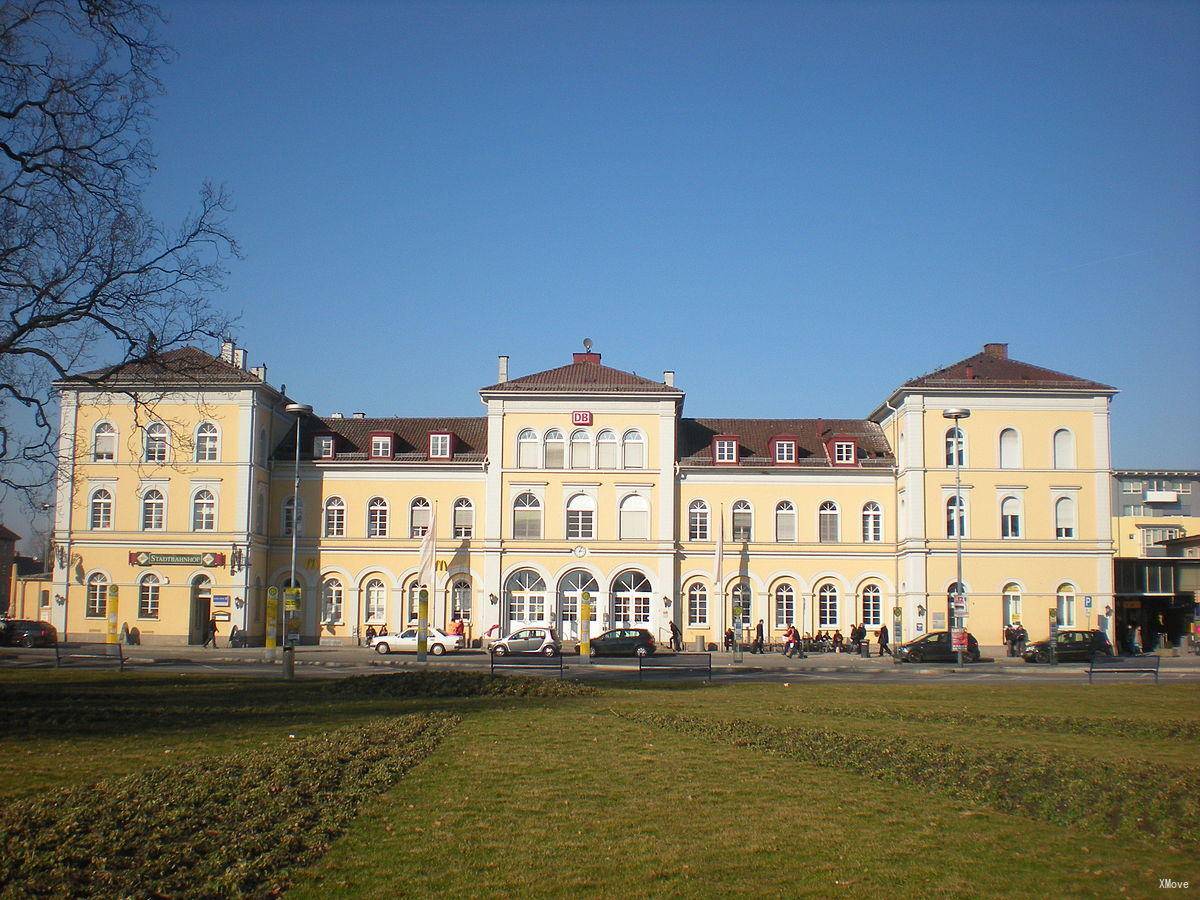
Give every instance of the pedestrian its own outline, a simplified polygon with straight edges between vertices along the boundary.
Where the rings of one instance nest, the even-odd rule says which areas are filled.
[[[376,637],[376,632],[374,626],[368,625],[364,633],[366,640],[370,640]]]
[[[867,642],[867,628],[865,623],[860,623],[858,627],[858,632],[856,642],[856,650],[861,652],[862,646]]]
[[[213,649],[218,649],[217,642],[217,637],[218,629],[217,622],[214,615],[207,624],[205,640],[203,646],[206,649],[211,641]]]
[[[1015,626],[1015,631],[1016,649],[1017,655],[1023,654],[1028,640],[1028,633],[1023,624],[1017,622]]]
[[[1002,633],[1007,655],[1009,657],[1015,656],[1015,649],[1014,630],[1011,623],[1005,626]]]
[[[724,648],[726,652],[733,652],[735,643],[735,636],[733,628],[729,626],[724,633]]]
[[[879,643],[879,656],[882,657],[885,653],[891,655],[889,644],[890,635],[888,626],[884,622],[881,626],[877,634],[877,639]]]
[[[791,658],[794,652],[798,651],[799,645],[799,636],[794,624],[790,624],[785,634],[784,654],[787,658]]]
[[[682,647],[681,632],[673,619],[669,622],[670,638],[670,648],[676,652],[682,652]]]
[[[753,653],[762,654],[764,650],[764,622],[761,618],[756,625],[755,636],[751,651]]]
[[[843,651],[844,643],[844,637],[839,627],[835,632],[832,639],[832,652],[839,653]]]

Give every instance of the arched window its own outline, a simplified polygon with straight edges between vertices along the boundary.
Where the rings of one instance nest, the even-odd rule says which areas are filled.
[[[410,503],[410,539],[423,538],[428,532],[431,519],[431,506],[429,501],[422,497],[417,497]]]
[[[732,506],[732,539],[736,542],[748,542],[752,541],[753,514],[751,504],[746,500],[738,500]]]
[[[324,537],[345,537],[345,502],[339,497],[332,497],[326,500],[324,511]]]
[[[138,605],[138,619],[158,619],[159,611],[160,579],[156,575],[148,573],[139,579]]]
[[[1060,539],[1075,539],[1075,505],[1073,499],[1066,497],[1060,497],[1055,504],[1055,515],[1056,537]]]
[[[632,494],[627,496],[621,501],[619,509],[619,539],[626,540],[648,540],[650,536],[650,518],[648,501],[640,495]]]
[[[404,622],[408,625],[413,625],[417,623],[419,618],[419,609],[421,585],[418,579],[414,578],[408,582],[402,595],[405,599],[405,615]]]
[[[618,444],[616,435],[613,431],[606,429],[599,432],[597,439],[597,467],[601,469],[616,469],[618,465]]]
[[[1053,469],[1075,469],[1075,450],[1073,434],[1069,429],[1060,429],[1055,431],[1053,438]]]
[[[777,504],[775,511],[776,542],[795,542],[797,538],[797,523],[795,506],[791,501],[783,500]]]
[[[193,496],[192,525],[192,531],[208,531],[215,530],[215,518],[216,504],[215,497],[211,491],[205,490],[200,490]]]
[[[536,433],[531,429],[524,429],[517,435],[517,455],[519,468],[538,468],[538,439]]]
[[[882,621],[882,593],[880,587],[875,584],[868,584],[863,588],[860,600],[861,604],[861,622],[864,626],[879,627]]]
[[[819,528],[819,541],[830,543],[840,541],[840,515],[837,504],[833,501],[828,500],[821,503],[818,510]]]
[[[341,582],[335,578],[329,578],[322,584],[322,604],[321,621],[325,624],[336,624],[341,622],[343,618],[343,588]]]
[[[455,501],[453,512],[453,535],[455,539],[471,539],[473,535],[474,511],[472,502],[467,498],[460,498]]]
[[[1056,593],[1058,624],[1063,627],[1075,627],[1075,589],[1071,584],[1065,583],[1059,586]]]
[[[591,467],[590,439],[588,433],[584,430],[576,430],[570,435],[570,469],[587,469]]]
[[[163,530],[165,526],[165,498],[161,491],[153,488],[145,492],[142,499],[142,529],[149,531]]]
[[[472,589],[470,580],[460,578],[454,581],[451,590],[451,615],[469,621],[472,616]]]
[[[752,619],[752,594],[749,584],[743,580],[735,583],[732,587],[730,593],[730,624],[735,624],[740,620],[744,633],[749,629]]]
[[[821,586],[818,592],[818,627],[823,628],[837,627],[839,623],[838,593],[835,585],[827,583]]]
[[[384,498],[376,497],[369,501],[367,509],[368,516],[367,527],[367,538],[380,538],[387,537],[389,529],[389,506]]]
[[[108,580],[106,576],[100,573],[94,573],[88,577],[86,587],[86,596],[85,617],[90,618],[102,618],[106,615]]]
[[[1003,624],[1008,627],[1021,621],[1021,603],[1022,599],[1020,586],[1011,582],[1004,586],[1002,593],[1003,603]]]
[[[784,629],[795,623],[795,591],[792,585],[788,583],[781,583],[774,590],[774,605],[775,609],[774,624],[777,629]]]
[[[956,426],[947,430],[945,438],[945,454],[946,466],[952,468],[956,466],[966,466],[966,446],[965,435],[961,428]]]
[[[102,422],[96,425],[93,435],[93,461],[114,461],[116,456],[117,434],[115,426],[107,422]]]
[[[563,433],[557,429],[551,429],[546,432],[544,440],[544,468],[551,469],[563,469],[565,464],[565,447]]]
[[[207,421],[198,426],[195,439],[195,461],[200,462],[215,462],[218,458],[218,431],[216,425]]]
[[[1019,538],[1021,534],[1021,516],[1020,501],[1013,497],[1005,497],[1001,504],[1001,532],[1003,538]]]
[[[687,593],[688,603],[688,627],[706,627],[708,623],[708,594],[707,587],[702,583],[696,582],[689,587]]]
[[[645,626],[649,624],[652,595],[651,583],[642,573],[634,571],[626,571],[617,576],[612,585],[611,594],[613,609],[613,627]]]
[[[1020,439],[1015,429],[1005,428],[1000,432],[999,445],[999,456],[1000,468],[1007,469],[1016,469],[1021,467]]]
[[[374,578],[368,581],[364,589],[365,611],[367,624],[382,624],[386,619],[387,589],[384,582],[378,578]]]
[[[591,574],[583,570],[571,570],[560,580],[558,588],[558,601],[559,619],[562,625],[565,638],[574,639],[580,637],[579,622],[581,613],[582,593],[588,591],[591,603],[589,622],[597,621],[597,602],[598,584]]]
[[[298,504],[295,496],[285,498],[282,508],[282,531],[284,536],[291,536],[294,529],[298,532],[302,530],[304,517],[302,500]]]
[[[102,488],[94,491],[91,496],[90,505],[90,528],[100,530],[111,529],[113,525],[113,503],[112,494],[107,490]]]
[[[709,541],[710,527],[709,509],[704,500],[693,500],[689,505],[689,541]]]
[[[144,440],[144,458],[146,462],[165,462],[168,457],[168,430],[162,422],[153,422],[145,429]]]
[[[876,502],[870,501],[863,505],[862,514],[862,541],[867,542],[882,542],[882,513],[880,505]]]
[[[571,496],[567,503],[566,514],[566,536],[568,540],[585,539],[595,539],[595,504],[592,498],[588,495],[580,493]]]
[[[965,497],[953,496],[947,499],[946,508],[946,538],[966,537]]]
[[[516,497],[513,507],[513,539],[540,539],[542,535],[542,526],[541,503],[535,495],[529,492],[524,492]]]
[[[625,433],[622,440],[623,454],[623,469],[641,469],[645,467],[645,440],[640,431],[632,430]]]
[[[532,623],[544,623],[546,616],[546,586],[544,580],[534,570],[522,569],[511,574],[506,582],[504,591],[509,627],[515,628]]]

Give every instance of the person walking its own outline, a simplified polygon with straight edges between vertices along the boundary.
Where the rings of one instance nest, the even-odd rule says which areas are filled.
[[[213,649],[218,649],[217,642],[217,637],[218,629],[217,622],[214,615],[207,624],[205,640],[202,648],[207,648],[211,642]]]
[[[751,650],[752,653],[762,654],[764,650],[764,622],[761,618],[756,625],[754,641]]]
[[[669,622],[670,638],[670,648],[676,652],[682,652],[682,647],[681,632],[673,619]]]
[[[879,656],[881,657],[886,654],[891,655],[889,644],[890,635],[888,626],[885,622],[881,626],[877,634],[877,638],[879,645]]]

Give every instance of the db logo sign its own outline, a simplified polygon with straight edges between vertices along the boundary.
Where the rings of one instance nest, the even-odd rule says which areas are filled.
[[[581,426],[591,426],[593,423],[592,411],[574,411],[572,414],[572,420],[574,425]]]

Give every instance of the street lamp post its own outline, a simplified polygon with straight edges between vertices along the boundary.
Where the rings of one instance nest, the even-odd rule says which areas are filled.
[[[290,403],[285,406],[285,411],[296,416],[296,425],[294,467],[293,514],[291,526],[290,587],[294,592],[297,588],[296,569],[300,505],[299,497],[300,475],[299,469],[300,453],[300,434],[302,418],[312,413],[312,407],[306,404]],[[287,641],[288,604],[285,597],[284,610],[284,641]]]
[[[960,424],[961,420],[971,416],[971,410],[964,408],[951,408],[943,411],[944,418],[953,420],[955,424],[953,451],[955,465],[956,495],[954,516],[956,543],[956,577],[955,590],[948,598],[947,621],[952,641],[954,637],[954,604],[957,597],[965,597],[963,590],[962,535],[965,518],[963,510],[961,491],[961,463],[965,440]],[[961,645],[956,650],[958,667],[963,665],[963,655]]]

